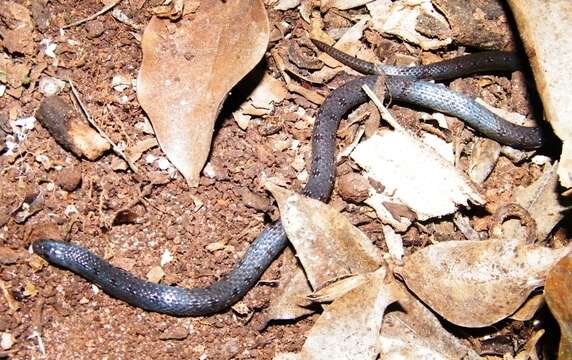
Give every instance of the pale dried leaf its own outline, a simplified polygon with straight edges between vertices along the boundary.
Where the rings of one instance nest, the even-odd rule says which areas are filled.
[[[548,271],[553,264],[571,251],[572,245],[565,248],[555,249],[526,244],[520,240],[508,239],[491,239],[483,241],[448,241],[428,246],[407,257],[404,266],[395,270],[404,278],[407,285],[419,298],[447,320],[457,325],[469,327],[482,327],[491,325],[514,313],[524,302],[532,291],[543,285]]]
[[[514,191],[513,195],[517,203],[527,210],[535,221],[537,226],[537,238],[541,241],[545,239],[557,224],[564,216],[564,212],[567,207],[563,204],[567,200],[560,196],[558,186],[558,173],[557,175],[558,163],[547,166],[543,174],[532,184],[524,188],[519,188]]]
[[[572,111],[572,72],[570,68],[568,59],[572,58],[572,41],[562,41],[562,34],[572,33],[572,19],[569,15],[572,11],[572,3],[568,1],[552,0],[508,0],[520,32],[520,36],[529,56],[530,63],[543,105],[546,117],[555,133],[563,142],[562,151],[558,173],[562,185],[568,188],[572,187],[572,124],[569,118]]]
[[[376,359],[379,353],[377,341],[382,324],[385,308],[397,300],[400,293],[393,282],[386,280],[386,270],[382,268],[377,271],[366,275],[367,280],[363,285],[353,289],[329,305],[310,331],[300,354],[300,358],[305,360],[316,359],[327,359],[331,360],[344,359]]]
[[[373,28],[383,34],[394,35],[408,42],[418,45],[425,50],[429,50],[441,48],[451,43],[453,38],[439,39],[426,37],[417,31],[417,19],[422,14],[431,17],[435,21],[440,23],[444,26],[449,27],[445,18],[435,10],[430,0],[419,0],[414,2],[401,0],[392,3],[385,1],[376,1],[373,6],[367,6],[372,16],[372,22]]]
[[[139,141],[132,146],[128,147],[125,151],[125,155],[126,155],[132,163],[140,159],[143,153],[152,148],[158,145],[157,141],[154,137],[150,137]]]
[[[254,67],[264,55],[269,39],[269,24],[263,4],[257,0],[240,1],[232,0],[223,2],[211,0],[202,3],[192,22],[184,19],[175,24],[154,17],[147,27],[142,39],[143,63],[138,77],[137,92],[140,102],[153,124],[159,143],[169,159],[183,175],[190,185],[196,185],[209,153],[214,123],[228,91]]]
[[[446,215],[456,211],[458,205],[467,205],[469,201],[478,204],[483,204],[484,200],[476,186],[461,172],[427,146],[409,134],[402,131],[380,131],[375,135],[359,144],[350,156],[365,170],[369,176],[385,186],[384,194],[390,194],[394,201],[402,203],[415,212],[420,220],[424,220],[434,217]]]
[[[266,186],[272,193],[276,199],[280,208],[282,223],[290,241],[294,245],[299,259],[313,288],[319,288],[328,282],[352,274],[375,271],[382,262],[382,257],[380,252],[364,234],[350,223],[345,217],[329,206],[321,202],[279,187],[267,181]]]
[[[511,319],[519,321],[528,321],[532,319],[536,313],[545,303],[544,294],[537,294],[532,296],[524,303],[522,307],[517,310],[514,314],[510,316]]]
[[[446,359],[455,360],[459,359],[474,360],[480,359],[477,353],[468,344],[454,336],[445,330],[435,315],[407,291],[404,285],[400,285],[399,303],[403,311],[396,310],[386,313],[379,340],[381,353],[379,359],[390,360],[417,359]]]
[[[549,272],[544,290],[547,304],[550,310],[560,326],[561,334],[559,353],[559,359],[568,359],[572,358],[572,263],[572,255],[569,254],[557,263]]]
[[[285,256],[284,264],[281,270],[282,276],[277,290],[277,294],[269,307],[265,312],[264,316],[265,318],[263,322],[265,324],[272,320],[292,320],[309,314],[315,311],[305,307],[310,303],[307,297],[312,291],[310,286],[303,271],[300,267],[292,251],[288,247]]]
[[[277,103],[285,99],[288,94],[288,92],[283,82],[274,78],[270,75],[265,73],[260,82],[253,91],[250,97],[253,106],[257,108],[272,110],[273,108],[273,104]]]
[[[375,210],[377,217],[385,224],[392,225],[390,226],[399,232],[404,232],[411,226],[412,222],[409,218],[403,217],[396,219],[390,211],[386,208],[384,204],[388,202],[399,202],[399,199],[395,199],[389,195],[377,193],[375,189],[370,188],[370,195],[364,202]]]
[[[374,0],[320,0],[320,9],[324,12],[332,8],[336,8],[341,10],[345,10],[354,8],[362,6],[373,1]]]
[[[404,256],[404,252],[403,241],[402,237],[395,232],[392,227],[385,225],[383,227],[384,238],[390,255],[395,261],[400,262]]]
[[[295,8],[299,5],[301,1],[299,0],[279,0],[274,7],[275,10],[279,10],[283,11],[288,10]]]

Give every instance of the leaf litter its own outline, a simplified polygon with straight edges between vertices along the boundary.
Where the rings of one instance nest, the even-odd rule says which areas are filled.
[[[182,19],[176,25],[167,19],[152,18],[145,30],[142,40],[143,60],[137,82],[137,94],[139,101],[151,120],[160,146],[167,156],[191,186],[196,186],[209,154],[215,121],[230,89],[258,63],[266,50],[269,34],[269,24],[263,4],[257,0],[241,1],[233,0],[224,2],[214,1],[202,2],[193,20]]]
[[[436,193],[421,201],[429,204],[452,191],[456,195],[437,211],[423,208],[424,204],[406,202],[395,194],[401,185],[380,192],[380,186],[371,185],[372,196],[365,203],[375,208],[384,223],[383,232],[388,253],[383,253],[354,225],[331,207],[269,185],[279,202],[285,228],[297,252],[297,258],[289,252],[282,274],[278,299],[268,310],[268,319],[297,319],[319,309],[317,302],[325,309],[316,322],[299,354],[281,355],[285,358],[446,358],[480,358],[468,342],[452,335],[433,311],[452,323],[468,327],[488,326],[509,317],[528,321],[543,303],[542,294],[528,295],[546,283],[546,300],[562,327],[561,357],[565,358],[570,345],[569,292],[565,286],[569,248],[548,248],[520,238],[493,233],[490,239],[479,241],[438,241],[432,238],[431,244],[413,252],[404,248],[404,241],[412,242],[408,230],[429,227],[426,219],[445,216],[470,203],[481,205],[486,200],[480,188],[458,169],[459,153],[455,154],[451,145],[434,136],[429,147],[426,134],[419,138],[397,129],[375,133],[384,141],[399,147],[383,162],[411,151],[421,164],[428,161],[430,172],[440,173],[448,185],[439,190],[419,177],[410,188]],[[222,60],[197,53],[215,43],[221,59],[236,53],[240,46],[229,51],[228,29],[213,33],[227,40],[208,42],[203,32],[194,39],[192,25],[184,20],[177,25],[156,19],[149,23],[147,36],[161,34],[154,39],[143,38],[144,64],[138,80],[138,95],[153,123],[160,145],[190,184],[195,183],[209,151],[213,124],[228,91],[259,60],[267,45],[268,29],[261,30],[267,20],[259,11],[251,22],[260,34],[244,33],[240,43],[253,53],[241,58],[243,66],[229,70]],[[444,23],[427,1],[398,1],[389,9],[387,0],[368,2],[367,8],[376,20],[369,24],[361,14],[344,34],[327,35],[328,44],[334,39],[353,55],[369,60],[377,59],[373,50],[359,42],[363,36],[377,46],[379,40],[372,36],[370,26],[387,35],[392,34],[425,48],[447,44],[451,39],[441,38],[439,43],[429,41],[417,31],[416,22],[420,14]],[[556,165],[548,164],[535,182],[514,192],[514,200],[521,204],[537,222],[536,238],[541,242],[551,234],[566,210],[556,184]],[[250,116],[265,116],[272,112],[273,104],[289,96],[283,83],[266,74],[249,103],[241,107],[235,118],[242,129],[248,129]],[[484,140],[477,143],[471,155],[470,174],[475,183],[483,186],[495,168],[499,154],[498,144]],[[295,87],[286,76],[284,70],[315,84],[324,84],[341,71],[327,67],[309,74],[279,66],[290,91],[309,99],[314,90],[306,85]],[[184,86],[150,88],[171,81],[199,84],[189,92],[165,100],[171,110],[162,110],[159,99]],[[197,99],[196,110],[173,121],[173,106],[211,92],[216,95],[209,99]],[[188,152],[184,147],[170,152],[168,144],[185,143],[200,133],[199,149],[192,159],[173,160]],[[544,330],[534,332],[515,359],[534,358]],[[312,28],[321,23],[320,14],[307,12],[309,2],[281,2],[280,7],[291,8],[298,6]],[[375,177],[376,159],[369,159],[363,164],[354,158],[365,177],[386,187],[390,180]],[[134,162],[157,143],[151,137],[130,147],[129,155]],[[159,60],[149,70],[149,58],[164,50],[192,49]],[[322,1],[321,7],[351,8],[367,1]],[[172,9],[163,13],[167,18],[183,17],[196,10],[185,12],[178,0]],[[475,239],[481,235],[463,215],[466,238]],[[202,4],[193,20],[199,24],[204,12],[215,11],[216,5]],[[156,266],[147,275],[157,282],[163,277],[162,267]],[[203,79],[187,69],[203,69],[210,66],[212,71]],[[386,153],[386,149],[373,146],[363,152]],[[182,127],[196,129],[196,133],[180,136]],[[384,171],[399,174],[402,169],[385,165]],[[247,6],[263,12],[260,3],[248,2]],[[392,17],[399,19],[397,28],[390,29]],[[338,66],[322,54],[321,58],[327,65]],[[301,156],[297,171],[304,172],[304,160]],[[221,85],[211,81],[233,78]],[[358,147],[369,141],[359,143],[361,135],[354,138]],[[221,22],[231,23],[237,19],[231,16]],[[339,163],[350,161],[345,157],[339,157]],[[319,104],[321,97],[315,96],[312,101]],[[210,15],[216,24],[218,14]],[[396,206],[408,210],[396,212]]]

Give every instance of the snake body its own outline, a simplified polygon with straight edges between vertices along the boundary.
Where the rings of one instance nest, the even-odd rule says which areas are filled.
[[[359,68],[373,74],[352,80],[332,92],[325,100],[317,114],[312,136],[312,162],[308,181],[301,193],[321,201],[327,201],[333,188],[335,173],[336,132],[341,119],[350,109],[368,100],[362,89],[363,84],[374,88],[380,76],[384,76],[388,96],[393,99],[416,104],[458,116],[480,132],[503,143],[522,148],[535,148],[541,146],[543,137],[539,129],[519,126],[505,121],[471,99],[450,91],[443,86],[416,79],[427,77],[429,73],[433,78],[444,79],[483,69],[513,70],[518,63],[514,55],[506,53],[492,53],[479,57],[461,58],[419,70],[402,69],[405,73],[394,75],[389,74],[379,75],[380,68],[341,53]],[[257,282],[263,273],[289,242],[282,224],[278,221],[268,226],[252,243],[239,263],[222,279],[205,288],[185,288],[153,283],[138,278],[110,264],[83,247],[71,243],[48,239],[39,240],[33,243],[33,251],[53,264],[73,272],[96,284],[106,293],[132,305],[151,311],[180,316],[207,315],[224,310],[244,296]],[[332,54],[331,48],[324,44],[323,50]]]

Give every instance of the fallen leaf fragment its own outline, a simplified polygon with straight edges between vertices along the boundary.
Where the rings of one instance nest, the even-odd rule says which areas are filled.
[[[370,239],[358,229],[351,224],[348,219],[332,208],[321,202],[279,187],[267,181],[266,186],[272,193],[276,199],[280,208],[282,223],[290,241],[294,245],[299,259],[313,288],[317,289],[331,281],[352,274],[370,272],[376,270],[382,262],[382,257],[379,249],[373,245]]]
[[[533,290],[543,285],[549,270],[555,262],[572,251],[572,245],[558,250],[534,245],[528,245],[519,240],[509,239],[491,239],[482,241],[448,241],[428,246],[405,258],[403,267],[396,268],[396,272],[402,276],[408,286],[421,300],[447,320],[457,325],[468,327],[482,327],[491,325],[514,313],[524,302]]]
[[[530,297],[523,305],[522,307],[518,309],[515,313],[510,316],[511,319],[519,321],[528,321],[532,319],[536,313],[545,303],[545,299],[543,294],[535,294]]]
[[[417,214],[418,219],[424,220],[453,213],[459,205],[466,205],[470,202],[477,204],[483,204],[484,200],[476,186],[461,172],[426,145],[408,133],[401,131],[381,131],[359,144],[350,156],[367,172],[367,175],[385,186],[384,194],[393,198],[393,202],[404,204]]]
[[[326,12],[331,8],[336,8],[341,10],[345,10],[354,8],[365,5],[375,0],[320,0],[320,8],[322,12]]]
[[[449,26],[445,18],[434,9],[431,0],[421,0],[413,2],[401,0],[396,2],[378,1],[366,5],[372,17],[372,24],[373,28],[383,34],[394,35],[408,42],[419,45],[425,50],[437,49],[446,46],[452,42],[452,37],[448,34]],[[428,37],[418,31],[419,18],[423,17],[431,20],[433,29],[438,28],[443,29],[439,35],[443,35],[441,39],[437,37]]]
[[[81,115],[67,102],[58,96],[44,98],[36,114],[38,120],[62,147],[79,157],[83,156],[90,160],[96,160],[105,152],[111,148],[111,144],[86,122],[82,120]]]
[[[153,124],[159,143],[169,159],[182,174],[191,186],[196,186],[210,150],[214,124],[223,102],[231,88],[259,62],[266,50],[269,38],[269,24],[263,3],[257,0],[232,0],[223,2],[211,0],[202,2],[192,21],[184,18],[175,25],[168,20],[153,18],[145,30],[142,40],[143,60],[137,83],[137,94],[140,102]]]
[[[492,1],[440,0],[433,0],[433,3],[440,12],[444,14],[451,28],[452,36],[457,44],[468,46],[474,48],[501,50],[510,50],[513,43],[514,43],[513,34],[506,10],[500,2]]]
[[[547,166],[541,176],[533,183],[525,188],[516,189],[513,194],[516,201],[519,204],[529,212],[531,217],[535,220],[537,227],[537,237],[539,241],[544,240],[563,217],[567,207],[565,203],[568,202],[564,197],[560,196],[560,192],[558,186],[558,163]]]
[[[386,312],[379,339],[380,353],[380,359],[389,360],[418,359],[446,359],[455,360],[459,359],[476,360],[481,358],[470,346],[467,342],[457,338],[445,329],[438,318],[416,298],[409,293],[404,285],[400,285],[399,305],[402,309]]]
[[[278,285],[277,294],[264,314],[264,319],[261,324],[262,329],[266,326],[270,320],[292,320],[313,313],[313,309],[305,307],[311,303],[306,297],[313,292],[304,273],[290,248],[287,248],[281,272],[283,274]]]
[[[561,335],[558,359],[568,359],[572,358],[572,269],[572,255],[569,254],[560,260],[550,271],[547,278],[544,291],[547,304],[550,310],[560,326]]]
[[[525,49],[528,55],[535,80],[547,119],[555,133],[563,142],[562,151],[558,171],[559,178],[562,185],[567,188],[572,187],[572,129],[569,119],[569,115],[572,111],[572,94],[569,90],[572,86],[572,74],[567,59],[572,58],[572,41],[562,41],[562,35],[572,32],[572,19],[569,15],[572,11],[572,3],[568,1],[552,0],[509,0],[508,3],[513,13]]]
[[[383,267],[375,272],[365,275],[367,279],[364,284],[351,290],[328,306],[310,331],[300,353],[297,358],[306,360],[315,359],[327,359],[331,360],[344,359],[376,359],[379,352],[377,344],[385,309],[389,305],[397,300],[400,293],[395,290],[395,285],[390,281],[386,281],[386,271]]]

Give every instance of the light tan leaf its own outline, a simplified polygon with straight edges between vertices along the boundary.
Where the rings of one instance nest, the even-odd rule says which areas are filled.
[[[304,273],[290,248],[287,248],[285,252],[285,259],[281,270],[282,276],[277,290],[277,294],[269,307],[264,314],[264,319],[262,322],[263,328],[270,320],[292,320],[314,312],[314,310],[306,307],[311,302],[306,298],[312,291]]]
[[[529,56],[530,63],[535,79],[546,117],[555,133],[563,141],[561,157],[558,172],[561,184],[568,188],[572,187],[572,128],[569,117],[572,112],[572,93],[570,89],[572,85],[572,72],[570,68],[568,59],[572,58],[572,41],[561,41],[561,35],[572,32],[572,19],[569,15],[572,11],[572,3],[568,1],[552,0],[508,0],[520,33],[520,37]]]
[[[517,203],[527,210],[535,221],[537,225],[537,237],[539,241],[543,241],[548,235],[554,227],[564,216],[564,211],[566,207],[564,204],[565,198],[561,197],[558,188],[558,174],[557,176],[558,163],[547,166],[542,176],[537,179],[534,183],[525,188],[518,189],[513,193]]]
[[[561,337],[559,351],[559,359],[567,359],[572,358],[572,266],[572,255],[570,254],[561,260],[551,269],[546,281],[545,290],[545,297],[550,310],[558,322],[561,330]]]
[[[152,19],[146,29],[142,39],[143,63],[138,77],[137,92],[139,101],[153,124],[159,143],[169,159],[183,175],[191,186],[198,184],[199,176],[209,153],[214,123],[224,100],[230,89],[258,63],[266,50],[269,38],[269,25],[264,5],[258,0],[231,0],[227,1],[207,0],[202,2],[193,20],[183,19],[176,23],[156,18]]]
[[[377,344],[385,309],[390,304],[397,300],[400,292],[396,292],[394,282],[386,280],[386,271],[383,267],[373,273],[366,274],[367,281],[361,286],[355,288],[333,302],[323,313],[310,331],[300,354],[297,358],[306,360],[315,359],[327,359],[331,360],[346,359],[376,359],[379,352]]]
[[[415,212],[420,220],[425,220],[429,218],[449,214],[456,210],[458,205],[466,205],[469,201],[478,204],[483,204],[484,200],[478,189],[466,176],[427,145],[405,131],[380,131],[373,136],[359,144],[350,156],[367,172],[368,177],[373,178],[385,186],[384,194],[391,197],[393,202],[402,203]]]
[[[351,274],[371,272],[377,269],[382,262],[382,257],[379,249],[373,245],[370,239],[358,229],[351,224],[345,217],[329,206],[319,201],[300,195],[267,182],[266,186],[273,194],[277,201],[280,209],[282,222],[290,241],[294,245],[299,259],[313,288],[319,288],[328,282]]]
[[[373,28],[381,33],[394,35],[408,42],[419,45],[425,50],[437,49],[445,46],[451,43],[452,39],[450,35],[443,39],[432,38],[425,36],[417,31],[418,19],[422,15],[431,19],[438,27],[449,28],[447,21],[440,13],[435,10],[430,0],[421,0],[416,2],[400,1],[391,2],[389,1],[376,1],[367,5],[367,7],[372,17],[372,24]]]
[[[571,251],[572,245],[558,250],[534,245],[527,245],[520,240],[508,239],[491,239],[483,241],[448,241],[426,247],[406,258],[404,267],[395,269],[404,279],[408,287],[424,302],[450,322],[461,326],[472,327],[482,327],[491,325],[505,318],[516,311],[524,302],[533,290],[543,285],[548,271],[554,263]]]
[[[389,360],[418,359],[446,359],[455,360],[459,359],[476,360],[481,358],[468,344],[457,338],[445,330],[435,315],[406,290],[402,284],[399,288],[401,292],[399,296],[399,304],[403,310],[396,310],[386,313],[379,340],[380,346],[380,359]]]

